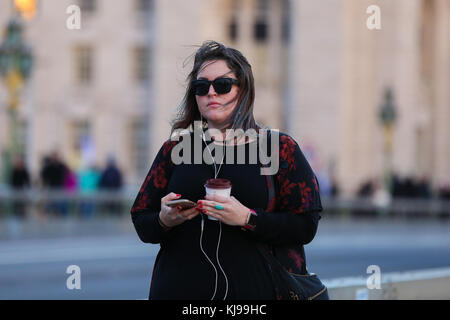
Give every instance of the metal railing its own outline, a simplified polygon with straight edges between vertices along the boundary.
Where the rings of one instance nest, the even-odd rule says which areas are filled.
[[[109,214],[111,210],[121,214],[128,213],[137,194],[137,190],[107,191],[98,191],[86,193],[39,189],[32,189],[21,192],[2,189],[0,193],[0,217],[17,213],[16,210],[23,210],[27,213],[50,212],[61,213],[65,215],[75,215],[80,213],[97,214]],[[322,204],[326,215],[350,215],[354,216],[363,215],[407,217],[421,216],[428,217],[450,217],[450,200],[434,198],[430,199],[399,199],[395,198],[391,201],[382,205],[372,198],[362,198],[322,197]]]
[[[394,198],[388,202],[380,204],[375,198],[330,198],[324,197],[322,200],[323,207],[328,212],[332,212],[352,214],[358,215],[371,214],[386,216],[406,217],[409,216],[427,216],[431,217],[436,216],[450,216],[450,200],[435,198],[424,199],[422,198]]]
[[[6,190],[0,191],[0,217],[12,215],[26,216],[39,214],[70,215],[82,215],[121,214],[129,212],[137,193],[133,193],[122,191],[106,191],[84,192],[71,192],[52,190],[31,189],[24,191],[18,191]]]

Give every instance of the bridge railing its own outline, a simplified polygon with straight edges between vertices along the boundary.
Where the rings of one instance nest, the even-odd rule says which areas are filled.
[[[106,214],[113,212],[120,214],[128,213],[137,194],[137,190],[108,191],[99,191],[86,193],[80,192],[69,192],[53,190],[34,189],[24,191],[0,190],[0,216],[20,214],[24,215],[49,212],[50,213],[69,215],[86,214],[90,215],[97,214]],[[380,202],[373,198],[341,197],[322,197],[322,202],[325,214],[329,215],[411,217],[419,216],[426,217],[450,217],[450,200],[434,198],[428,199],[417,199],[395,198],[387,202]]]

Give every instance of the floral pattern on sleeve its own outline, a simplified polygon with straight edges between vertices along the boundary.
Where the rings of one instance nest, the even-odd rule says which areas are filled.
[[[168,182],[173,168],[173,163],[170,157],[170,153],[172,149],[179,141],[173,141],[167,140],[163,145],[156,156],[151,168],[142,185],[131,209],[131,214],[150,211],[159,211],[161,198],[165,196]]]
[[[322,207],[321,203],[318,183],[315,175],[297,143],[289,136],[284,134],[280,134],[280,171],[276,178],[279,186],[278,199],[279,211],[287,211],[299,214],[300,213],[312,211],[321,211]]]

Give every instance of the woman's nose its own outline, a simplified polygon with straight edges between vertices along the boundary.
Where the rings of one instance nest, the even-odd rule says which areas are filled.
[[[210,84],[208,92],[208,96],[213,95],[217,95],[217,94],[214,89],[214,86],[211,84]]]

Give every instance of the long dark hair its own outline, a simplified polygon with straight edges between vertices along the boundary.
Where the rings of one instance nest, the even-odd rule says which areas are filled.
[[[194,121],[200,121],[201,117],[193,89],[191,85],[192,81],[196,79],[202,65],[207,61],[224,60],[229,68],[236,76],[239,83],[239,90],[236,107],[227,119],[225,128],[241,128],[246,131],[251,128],[257,130],[262,127],[255,121],[253,114],[253,107],[255,95],[254,80],[251,66],[247,60],[240,51],[226,46],[215,41],[205,41],[195,54],[195,58],[193,68],[187,79],[187,87],[185,95],[178,109],[178,113],[176,117],[172,122],[172,127],[171,134],[177,129],[193,129]]]

